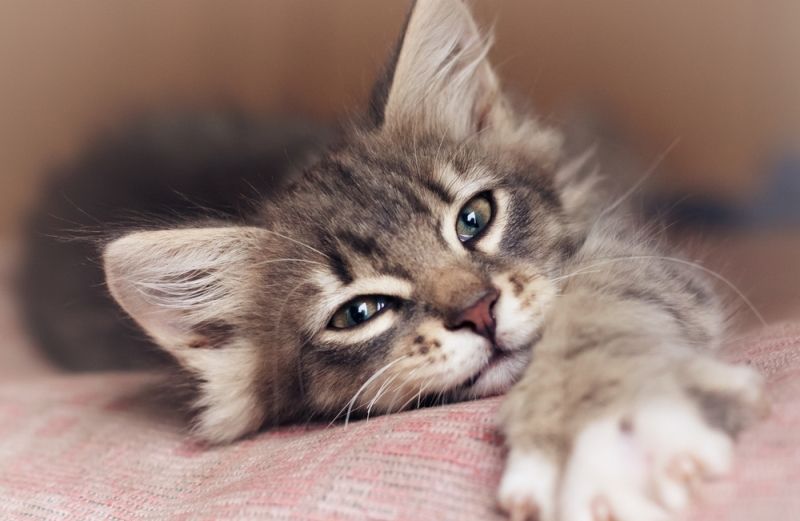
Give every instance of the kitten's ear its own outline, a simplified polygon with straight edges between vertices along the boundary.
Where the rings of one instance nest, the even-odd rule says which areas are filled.
[[[228,441],[258,428],[264,419],[264,405],[260,403],[256,370],[258,363],[257,347],[240,332],[247,296],[257,275],[254,269],[266,232],[257,228],[231,227],[222,228],[181,229],[132,233],[110,243],[104,250],[104,265],[107,283],[112,295],[127,313],[161,346],[173,355],[181,365],[197,376],[201,383],[197,429],[200,436],[212,442]]]
[[[500,128],[511,123],[509,110],[500,89],[498,80],[487,59],[491,39],[481,34],[467,7],[462,0],[417,0],[410,13],[401,42],[385,79],[377,84],[373,92],[372,115],[376,123],[386,126],[413,126],[449,132],[455,138],[464,138],[487,127]]]

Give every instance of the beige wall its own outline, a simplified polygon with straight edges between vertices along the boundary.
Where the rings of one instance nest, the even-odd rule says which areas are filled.
[[[401,25],[407,2],[365,0],[0,0],[0,233],[9,234],[28,201],[45,166],[69,156],[89,136],[125,113],[149,107],[229,102],[257,110],[301,111],[326,118],[359,104]],[[710,190],[730,197],[745,193],[774,146],[800,136],[800,3],[792,0],[640,0],[506,0],[474,2],[483,23],[496,22],[497,44],[494,55],[508,84],[531,96],[546,115],[580,100],[599,102],[636,135],[645,153],[656,154],[678,136],[682,141],[668,160],[672,174],[663,182],[675,189]]]
[[[668,161],[673,169],[667,183],[675,188],[711,191],[730,197],[750,191],[753,179],[775,147],[800,135],[800,2],[792,0],[674,0],[667,2],[652,0],[604,0],[600,2],[569,0],[505,1],[499,10],[497,55],[510,57],[506,75],[521,86],[533,86],[532,95],[543,107],[554,108],[576,99],[601,101],[634,134],[641,137],[643,147],[654,155],[678,137],[681,142]],[[490,6],[482,4],[486,13]]]

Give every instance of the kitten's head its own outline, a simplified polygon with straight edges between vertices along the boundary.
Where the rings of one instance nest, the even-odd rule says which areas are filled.
[[[519,377],[531,355],[545,313],[556,295],[559,269],[576,248],[576,217],[583,192],[564,187],[556,172],[559,138],[528,118],[512,113],[486,57],[488,45],[460,0],[418,0],[411,14],[395,60],[373,96],[371,124],[359,127],[288,186],[280,198],[271,201],[249,225],[136,232],[111,242],[104,253],[109,289],[121,305],[160,344],[201,380],[198,434],[212,441],[227,441],[267,423],[313,413],[328,415],[395,411],[429,401],[469,399],[503,392]]]

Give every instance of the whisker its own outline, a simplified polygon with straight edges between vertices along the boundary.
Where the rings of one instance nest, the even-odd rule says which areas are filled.
[[[370,416],[372,408],[384,393],[388,390],[388,386],[401,375],[397,373],[385,381],[378,390],[375,395],[368,404],[367,408],[366,417],[366,421],[369,421]],[[411,376],[409,375],[407,378]]]
[[[400,384],[396,385],[394,390],[397,391],[407,384],[411,379],[417,372],[426,366],[421,366],[409,372]],[[395,412],[394,407],[396,401],[398,397],[396,393],[392,400],[389,404],[387,408],[387,413]],[[396,411],[401,411],[406,407],[403,405]]]
[[[638,255],[625,257],[606,259],[577,270],[569,274],[553,279],[554,282],[580,275],[593,272],[587,270],[617,262],[623,261],[642,260],[658,260],[680,264],[697,269],[709,275],[728,286],[745,304],[763,326],[767,327],[767,323],[763,316],[751,301],[736,285],[722,275],[698,263],[678,258],[673,257],[649,255]]]
[[[271,230],[264,229],[263,231],[276,236],[282,238],[299,245],[304,247],[321,255],[326,258],[331,258],[327,254],[313,247],[308,244],[285,235]]]
[[[379,369],[369,378],[363,383],[350,400],[331,421],[331,426],[346,409],[347,413],[345,420],[345,428],[349,423],[349,419],[351,415],[355,402],[360,394],[373,382],[385,372],[393,366],[408,357],[408,355],[404,355],[388,363]]]
[[[412,401],[416,400],[417,404],[416,408],[419,409],[421,405],[421,397],[424,390],[431,384],[435,377],[429,377],[422,386],[421,384],[419,391],[413,395],[409,400],[402,404],[399,410],[404,410]]]
[[[614,202],[599,214],[598,219],[610,213],[611,213],[617,208],[640,187],[645,182],[655,173],[657,169],[673,149],[677,146],[680,141],[680,138],[675,138],[672,142],[653,162],[636,183],[635,183]]]
[[[296,262],[313,264],[323,266],[326,264],[319,262],[306,259],[290,258],[284,258],[282,259],[272,259],[256,263],[254,264],[258,266],[268,264],[284,262]]]
[[[416,398],[417,404],[416,402],[416,407],[418,410],[421,406],[421,402],[422,398],[424,392],[433,381],[436,377],[430,377],[426,382],[424,386],[421,387],[419,392],[417,394]]]

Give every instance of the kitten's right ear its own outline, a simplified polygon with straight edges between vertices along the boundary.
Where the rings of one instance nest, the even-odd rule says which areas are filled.
[[[481,33],[463,0],[416,0],[411,9],[399,44],[383,77],[374,88],[371,103],[371,115],[376,126],[414,127],[448,132],[455,138],[463,138],[488,127],[498,129],[510,124],[510,114],[495,74],[488,61],[487,55],[491,38]]]
[[[262,395],[278,399],[277,393],[265,394],[260,388],[264,383],[257,372],[260,368],[258,349],[265,347],[256,345],[242,333],[249,293],[259,286],[256,267],[262,258],[267,231],[243,226],[220,228],[180,229],[132,233],[110,243],[105,249],[103,257],[108,288],[122,308],[161,346],[170,353],[201,382],[196,429],[200,436],[211,442],[229,441],[258,428],[264,420],[265,406]]]
[[[464,0],[416,0],[411,10],[399,44],[382,79],[374,87],[370,105],[371,119],[376,127],[405,135],[417,133],[444,134],[455,140],[463,140],[476,136],[509,144],[515,143],[525,148],[538,163],[550,166],[556,163],[560,153],[561,139],[558,133],[539,124],[534,118],[514,113],[502,90],[497,76],[488,59],[491,38],[480,31]]]

